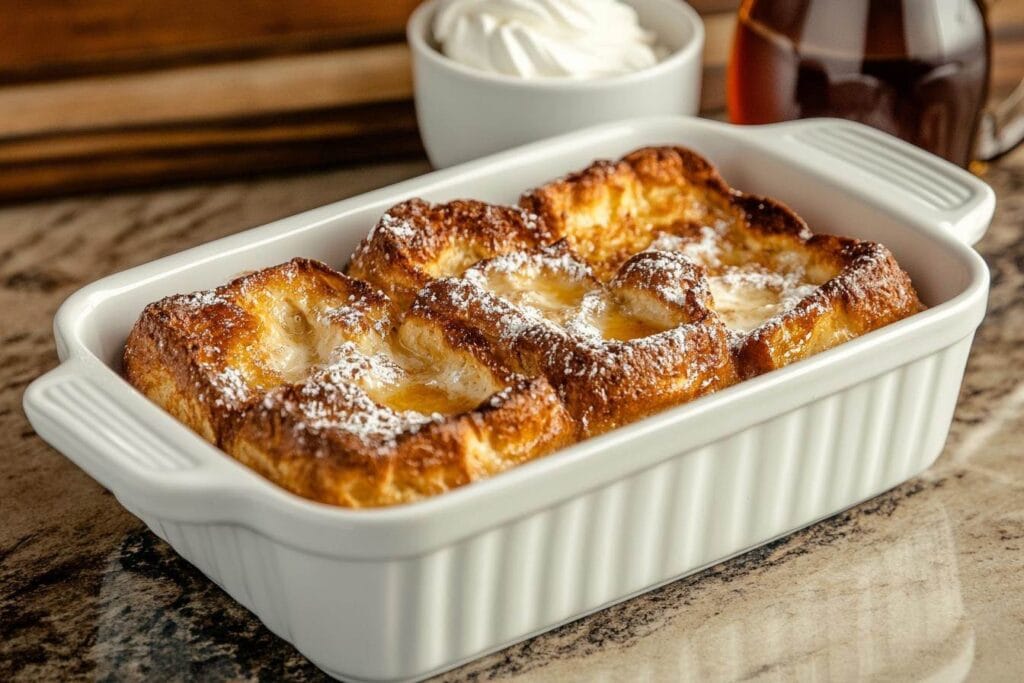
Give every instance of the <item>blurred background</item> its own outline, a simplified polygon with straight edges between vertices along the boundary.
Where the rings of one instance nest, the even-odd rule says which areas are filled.
[[[359,0],[214,0],[187,3],[153,0],[0,0],[0,202],[185,180],[240,176],[422,155],[411,98],[409,58],[403,35],[404,22],[417,0],[370,2]],[[702,109],[706,115],[721,116],[725,105],[725,70],[739,0],[690,0],[704,17],[707,31]],[[1024,0],[1000,0],[991,7],[990,20],[994,46],[992,98],[1004,97],[1024,75]]]

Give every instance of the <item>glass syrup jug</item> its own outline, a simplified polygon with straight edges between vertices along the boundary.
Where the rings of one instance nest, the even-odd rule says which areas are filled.
[[[746,0],[741,4],[727,77],[729,117],[735,123],[753,124],[820,116],[831,116],[855,120],[891,133],[965,167],[973,158],[992,159],[1014,148],[1024,137],[1024,82],[1002,105],[991,111],[985,111],[990,68],[990,39],[982,0]]]

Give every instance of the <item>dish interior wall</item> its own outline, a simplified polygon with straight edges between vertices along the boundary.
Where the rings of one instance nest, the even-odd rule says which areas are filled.
[[[499,165],[470,166],[416,179],[357,198],[329,205],[147,264],[129,272],[136,281],[116,286],[106,279],[89,287],[90,310],[78,320],[76,333],[87,349],[117,371],[126,335],[146,304],[171,294],[214,287],[243,272],[273,265],[297,256],[317,258],[339,269],[386,208],[416,195],[435,202],[465,197],[500,203],[514,203],[521,192],[592,162],[596,158],[615,158],[644,145],[683,144],[710,158],[731,185],[744,191],[778,198],[792,207],[817,231],[880,241],[887,245],[911,276],[925,303],[933,308],[962,293],[970,281],[970,265],[965,255],[927,234],[927,230],[905,222],[865,200],[806,171],[787,164],[785,159],[746,145],[722,131],[715,135],[643,134],[624,127],[603,130],[603,138],[586,144],[553,144],[548,148],[534,146]]]

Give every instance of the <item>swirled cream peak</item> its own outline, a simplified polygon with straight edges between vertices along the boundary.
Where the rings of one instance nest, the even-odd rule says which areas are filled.
[[[528,79],[543,78],[589,79],[622,74],[646,68],[658,62],[661,52],[655,45],[655,35],[640,26],[634,9],[620,0],[447,0],[440,5],[433,22],[433,37],[445,55],[459,63],[485,71]]]

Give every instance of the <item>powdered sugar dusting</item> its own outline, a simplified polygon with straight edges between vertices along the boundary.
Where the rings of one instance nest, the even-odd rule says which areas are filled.
[[[774,272],[755,267],[729,267],[720,274],[709,277],[709,285],[714,302],[712,306],[730,329],[743,333],[751,332],[768,320],[786,313],[803,299],[816,291],[817,286],[806,281],[801,271],[786,273]]]
[[[747,261],[736,264],[725,263],[726,235],[730,224],[720,220],[711,226],[701,226],[694,237],[661,232],[650,245],[649,250],[672,251],[705,268],[708,274],[707,284],[711,295],[710,308],[718,314],[731,332],[734,343],[739,343],[750,333],[771,319],[784,316],[819,287],[810,280],[804,268],[804,256],[796,252],[781,251],[760,256],[773,262],[769,269],[750,254]]]
[[[700,265],[715,267],[720,266],[723,252],[723,238],[729,227],[728,223],[722,220],[718,220],[712,225],[704,225],[699,228],[696,237],[690,236],[686,237],[666,232],[658,232],[648,249],[655,251],[669,251],[681,253],[690,260]]]
[[[198,310],[204,308],[228,303],[228,300],[216,290],[206,290],[177,296],[173,299],[176,304],[180,305],[192,310]]]
[[[362,352],[354,342],[346,341],[332,350],[329,362],[321,368],[317,374],[324,377],[332,384],[353,383],[373,386],[392,385],[400,381],[404,373],[401,367],[387,354],[383,352],[368,355]]]
[[[507,253],[488,260],[467,272],[465,278],[478,280],[488,274],[518,274],[524,277],[537,277],[542,271],[556,275],[564,282],[577,282],[593,278],[593,273],[589,265],[582,261],[564,246],[559,245],[540,248],[534,251],[520,250]]]
[[[721,340],[723,325],[737,345],[770,320],[785,315],[818,289],[806,274],[800,254],[752,253],[757,249],[737,247],[736,226],[721,218],[706,225],[685,224],[657,232],[644,253],[628,259],[609,283],[597,279],[591,266],[563,242],[535,248],[518,242],[518,232],[485,234],[489,225],[509,221],[509,211],[518,211],[523,225],[538,236],[544,229],[536,216],[517,209],[482,205],[473,209],[481,225],[481,244],[500,255],[480,261],[474,235],[453,240],[436,258],[456,258],[459,267],[434,274],[459,273],[454,277],[437,277],[417,295],[414,306],[441,312],[439,320],[454,314],[473,329],[511,357],[525,348],[543,357],[539,367],[530,367],[564,389],[570,377],[582,381],[598,403],[611,399],[617,386],[632,376],[671,377],[709,387],[723,358],[689,348],[695,338]],[[429,424],[450,419],[429,409],[408,409],[409,403],[391,399],[418,381],[420,392],[449,391],[451,384],[469,383],[485,366],[449,369],[448,385],[423,349],[414,364],[426,364],[426,368],[411,369],[408,349],[400,350],[397,332],[406,317],[393,321],[375,298],[352,293],[342,302],[316,309],[310,350],[299,354],[303,366],[293,384],[263,394],[249,385],[241,369],[228,368],[213,377],[217,405],[238,405],[262,395],[261,409],[288,412],[297,431],[335,430],[359,439],[366,447],[382,452]],[[431,208],[423,203],[385,213],[358,249],[383,236],[392,248],[409,251],[438,242],[431,231],[431,220],[453,221],[448,206]],[[229,302],[215,290],[181,297],[182,304],[194,310]],[[495,408],[510,396],[508,386],[482,400]],[[593,416],[587,411],[579,417],[585,428]],[[292,336],[281,343],[302,344]]]
[[[212,385],[215,392],[214,404],[220,407],[239,406],[243,404],[249,399],[251,394],[249,385],[241,370],[235,367],[229,366],[213,374],[210,379]]]
[[[425,424],[443,421],[443,416],[436,414],[427,415],[414,411],[396,411],[373,401],[365,391],[359,387],[344,381],[335,381],[328,375],[313,376],[310,382],[304,383],[299,391],[299,400],[293,404],[287,400],[278,405],[271,397],[265,408],[299,413],[303,419],[294,426],[299,432],[310,430],[317,431],[336,430],[355,436],[367,446],[382,449],[393,448],[402,434],[418,432]]]
[[[414,239],[417,235],[416,228],[409,219],[395,215],[392,211],[387,211],[381,217],[369,233],[367,237],[367,241],[374,239],[378,232],[385,233],[394,238],[402,240]]]

